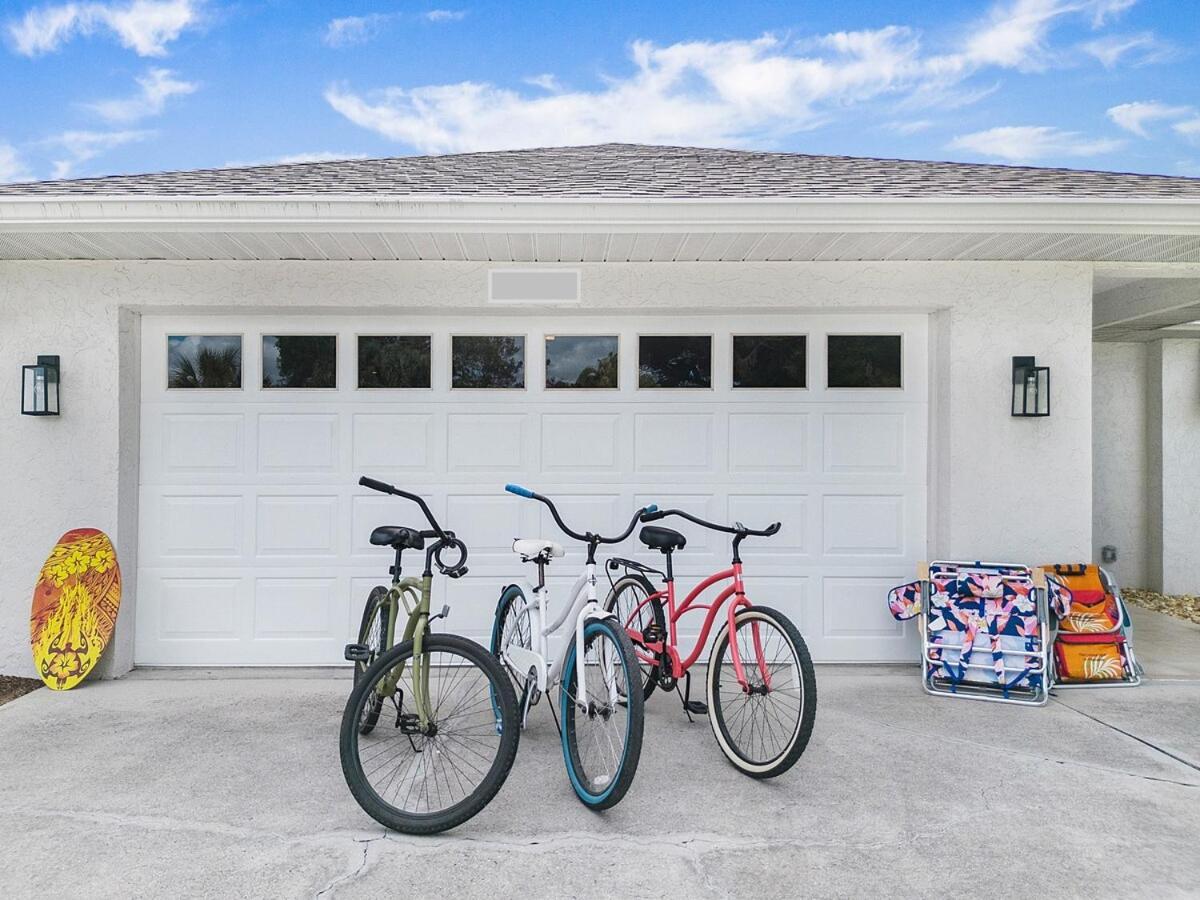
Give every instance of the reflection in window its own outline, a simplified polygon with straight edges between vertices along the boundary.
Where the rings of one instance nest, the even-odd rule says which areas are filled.
[[[763,335],[759,336],[733,336],[733,388],[806,388],[806,337],[802,335]]]
[[[429,388],[431,384],[431,336],[359,336],[358,341],[358,387],[363,388]]]
[[[711,369],[712,343],[711,336],[640,336],[639,341],[639,388],[707,388],[711,386]]]
[[[168,388],[240,388],[242,383],[242,338],[238,335],[171,335],[167,337],[168,347]]]
[[[453,336],[452,341],[452,388],[524,388],[524,363],[525,341],[524,336]]]
[[[901,388],[901,337],[897,335],[828,335],[827,340],[827,383],[829,388]]]
[[[263,335],[262,383],[264,388],[336,388],[336,337],[332,335],[283,335],[275,336]]]
[[[546,388],[618,388],[618,338],[614,336],[547,336],[545,341],[546,355]]]

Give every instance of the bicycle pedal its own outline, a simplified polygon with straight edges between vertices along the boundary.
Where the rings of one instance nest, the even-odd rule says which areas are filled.
[[[344,652],[344,657],[347,661],[358,662],[369,662],[371,658],[371,650],[366,644],[353,643],[345,645]]]
[[[421,734],[421,729],[419,716],[415,713],[400,713],[397,718],[396,727],[404,734],[410,735]]]
[[[689,700],[684,702],[684,707],[687,712],[699,715],[707,715],[708,711],[708,706],[704,702],[696,700]]]

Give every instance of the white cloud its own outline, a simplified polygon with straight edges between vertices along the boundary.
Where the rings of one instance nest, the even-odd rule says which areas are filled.
[[[1200,139],[1200,118],[1194,118],[1179,122],[1173,124],[1173,129],[1179,134],[1188,139]]]
[[[768,34],[750,40],[690,41],[664,45],[638,40],[630,46],[631,71],[592,90],[565,90],[550,72],[524,80],[537,91],[480,82],[387,88],[362,93],[344,84],[329,85],[324,96],[332,107],[355,124],[427,153],[620,140],[624,141],[771,146],[790,134],[817,127],[850,107],[883,100],[910,110],[933,107],[944,110],[974,102],[997,88],[995,83],[981,85],[976,77],[987,70],[1028,69],[1049,64],[1048,36],[1057,25],[1072,19],[1094,24],[1129,6],[1132,0],[1006,0],[972,28],[952,53],[926,53],[919,32],[901,26],[821,35],[799,42]]]
[[[994,65],[1026,71],[1044,70],[1055,61],[1055,54],[1047,42],[1053,28],[1067,19],[1083,17],[1088,20],[1093,28],[1100,28],[1117,15],[1136,4],[1137,0],[1010,0],[994,6],[985,20],[967,37],[961,56],[966,63],[977,65]]]
[[[233,168],[287,164],[367,159],[367,154],[329,151],[316,151],[282,155],[282,156],[252,161],[229,161],[223,165],[228,168]]]
[[[162,113],[169,98],[193,93],[199,86],[195,83],[178,80],[172,71],[164,68],[151,68],[142,76],[136,79],[140,89],[138,93],[128,97],[94,102],[86,106],[108,121],[115,123],[129,123]]]
[[[29,180],[32,176],[24,164],[17,150],[10,144],[0,141],[0,183],[6,183]]]
[[[86,131],[68,131],[41,142],[50,147],[57,148],[65,152],[66,156],[53,161],[53,178],[70,178],[77,166],[115,148],[144,139],[152,135],[152,131],[136,130],[106,132]]]
[[[433,9],[427,12],[423,16],[427,21],[434,22],[461,21],[468,13],[464,10]]]
[[[328,23],[323,39],[324,43],[330,47],[339,48],[364,43],[376,37],[382,28],[394,16],[385,14],[372,14],[365,16],[352,16],[333,19]]]
[[[1149,31],[1137,34],[1127,35],[1111,35],[1080,44],[1080,49],[1098,60],[1105,68],[1112,69],[1128,56],[1136,66],[1165,61],[1173,55],[1172,48],[1159,40]]]
[[[1178,119],[1188,115],[1193,111],[1188,106],[1171,106],[1155,101],[1141,101],[1122,104],[1107,109],[1107,116],[1120,127],[1143,138],[1149,138],[1145,125],[1153,121]]]
[[[15,50],[22,55],[33,57],[54,51],[76,36],[87,36],[104,29],[115,35],[121,44],[142,56],[165,56],[167,51],[166,45],[178,38],[185,29],[198,24],[203,0],[131,0],[125,3],[68,3],[31,9],[21,19],[8,23],[7,30]]]
[[[919,120],[898,120],[885,123],[885,128],[898,134],[905,136],[916,134],[929,129],[934,124],[931,120],[925,119]]]
[[[1079,133],[1046,126],[1004,126],[955,137],[949,145],[949,149],[964,150],[984,156],[1015,162],[1028,162],[1059,157],[1086,157],[1110,152],[1120,147],[1122,142],[1116,140],[1087,138]]]

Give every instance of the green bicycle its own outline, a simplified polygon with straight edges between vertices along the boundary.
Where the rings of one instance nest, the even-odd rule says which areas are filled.
[[[453,533],[442,529],[421,497],[364,476],[359,485],[408,499],[420,506],[432,530],[385,526],[374,529],[370,543],[395,550],[391,587],[374,587],[367,600],[357,643],[346,646],[345,657],[354,664],[354,686],[344,710],[340,734],[340,757],[348,788],[364,811],[384,826],[410,834],[434,834],[462,824],[483,809],[502,787],[517,753],[520,725],[515,693],[510,679],[493,656],[475,642],[456,635],[431,632],[430,623],[449,614],[448,606],[431,616],[433,568],[454,579],[466,573],[467,548]],[[425,551],[425,565],[421,577],[402,577],[401,556],[405,550]],[[402,608],[407,616],[399,642],[395,642]],[[447,565],[441,557],[446,550],[457,554],[457,561]]]

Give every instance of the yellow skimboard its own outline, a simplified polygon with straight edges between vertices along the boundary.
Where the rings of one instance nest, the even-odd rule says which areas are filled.
[[[113,633],[121,596],[121,576],[114,547],[107,535],[96,529],[75,529],[62,536],[43,566],[35,589],[30,623],[31,643],[35,666],[46,685],[54,690],[69,690],[83,681],[98,662]]]

